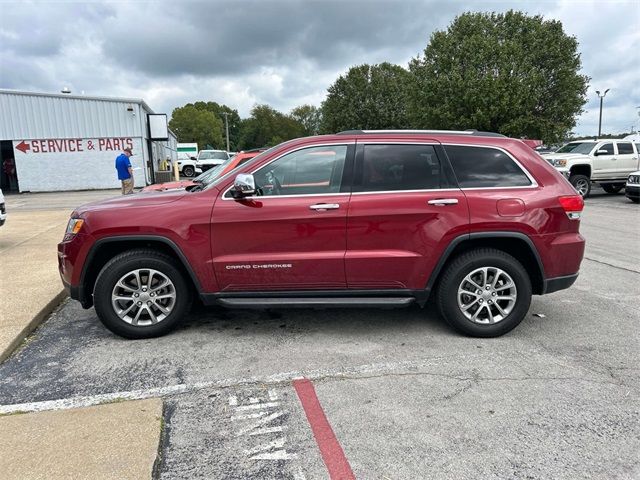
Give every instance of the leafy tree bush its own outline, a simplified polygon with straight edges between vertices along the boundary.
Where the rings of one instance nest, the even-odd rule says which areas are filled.
[[[385,62],[377,65],[370,65],[366,64],[352,67],[344,76],[340,76],[329,88],[327,97],[322,106],[322,131],[326,133],[335,133],[343,130],[360,129],[402,129],[410,126],[407,114],[407,98],[409,82],[411,78],[409,72],[402,67]]]
[[[582,112],[589,78],[580,74],[581,62],[576,39],[564,33],[561,22],[514,11],[503,13],[466,13],[458,16],[446,30],[433,33],[423,55],[410,61],[409,69],[413,76],[410,98],[410,116],[413,127],[439,129],[475,129],[499,132],[510,136],[542,139],[546,143],[554,143],[565,137],[575,125],[576,117]]]

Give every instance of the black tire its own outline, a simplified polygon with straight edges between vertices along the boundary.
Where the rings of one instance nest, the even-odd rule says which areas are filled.
[[[106,328],[117,335],[130,339],[152,338],[164,335],[178,326],[191,305],[192,293],[179,265],[174,259],[162,253],[149,249],[137,249],[124,252],[111,259],[102,269],[97,278],[94,289],[94,306],[100,320]],[[175,302],[172,309],[166,317],[154,324],[145,326],[137,326],[126,322],[118,316],[111,302],[112,293],[117,282],[126,274],[137,269],[153,269],[165,276],[172,282],[175,290]]]
[[[590,178],[584,175],[577,174],[570,176],[569,181],[576,190],[583,198],[587,198],[589,196],[591,189],[591,183]]]
[[[195,173],[195,171],[194,167],[190,166],[184,166],[182,172],[184,176],[189,177],[193,177]]]
[[[609,194],[616,194],[620,192],[624,187],[625,186],[624,184],[602,183],[600,185],[605,192]]]
[[[527,313],[531,302],[532,290],[531,281],[522,264],[509,254],[499,250],[484,248],[470,251],[463,254],[454,259],[446,268],[440,280],[436,299],[438,308],[441,315],[448,324],[458,331],[474,337],[498,337],[512,330],[523,320]],[[500,269],[512,278],[517,292],[515,303],[509,313],[502,319],[495,323],[489,324],[483,324],[475,323],[464,314],[458,304],[458,289],[467,275],[482,267],[491,267]]]
[[[630,198],[628,197],[631,201],[637,204],[640,203],[640,198]]]

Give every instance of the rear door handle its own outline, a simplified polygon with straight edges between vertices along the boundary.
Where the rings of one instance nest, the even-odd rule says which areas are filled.
[[[331,204],[332,203],[319,203],[321,204],[316,204],[310,205],[310,207],[308,208],[318,211],[323,211],[327,210],[338,209],[340,205],[335,203]]]
[[[458,204],[458,199],[432,199],[434,200],[429,200],[427,203],[430,205],[443,206],[450,205],[454,205]]]

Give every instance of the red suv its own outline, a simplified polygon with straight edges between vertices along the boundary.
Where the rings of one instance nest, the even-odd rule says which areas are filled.
[[[73,212],[63,241],[58,245],[59,268],[66,290],[86,308],[94,305],[101,322],[114,333],[131,339],[163,335],[177,326],[188,311],[195,294],[204,304],[246,308],[389,306],[424,305],[432,295],[444,319],[457,330],[478,337],[500,336],[516,327],[528,312],[532,294],[544,294],[570,287],[577,277],[586,242],[578,232],[583,201],[566,179],[522,141],[495,134],[472,131],[347,131],[339,134],[296,139],[271,148],[226,175],[190,189],[129,196],[86,205]]]

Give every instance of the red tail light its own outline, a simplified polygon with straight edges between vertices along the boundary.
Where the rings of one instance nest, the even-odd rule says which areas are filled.
[[[584,208],[584,202],[583,198],[579,195],[573,195],[571,196],[563,196],[559,197],[560,204],[570,219],[580,219],[582,212]]]

